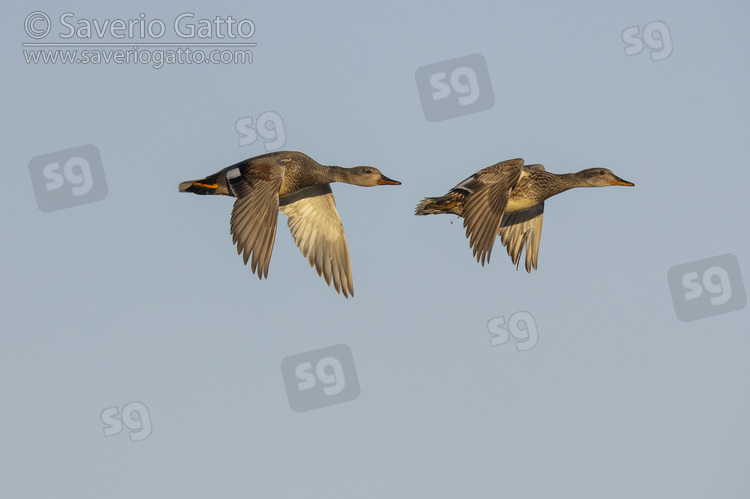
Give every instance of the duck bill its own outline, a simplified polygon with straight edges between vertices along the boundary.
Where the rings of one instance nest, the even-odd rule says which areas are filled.
[[[382,175],[380,179],[377,182],[378,185],[401,185],[401,182],[393,180],[383,175]]]
[[[624,180],[618,177],[615,177],[615,179],[611,181],[611,185],[630,186],[634,186],[634,183]]]

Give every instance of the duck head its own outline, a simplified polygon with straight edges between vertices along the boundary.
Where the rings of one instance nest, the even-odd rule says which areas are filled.
[[[358,167],[348,168],[347,183],[362,186],[389,185],[400,185],[401,182],[390,179],[381,173],[377,168],[366,166],[356,166]]]
[[[584,186],[593,187],[598,187],[614,185],[627,186],[634,186],[634,183],[622,179],[606,168],[592,168],[578,172],[576,175]]]

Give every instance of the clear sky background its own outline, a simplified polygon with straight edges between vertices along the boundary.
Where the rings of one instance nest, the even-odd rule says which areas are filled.
[[[748,307],[682,323],[677,317],[667,273],[671,267],[730,253],[736,257],[746,281],[750,280],[750,237],[747,229],[750,141],[749,5],[744,2],[518,2],[276,4],[272,2],[39,2],[2,8],[3,150],[0,371],[2,497],[741,497],[750,487],[750,336]],[[282,116],[287,150],[303,151],[323,164],[375,166],[404,185],[369,188],[332,185],[349,244],[356,296],[348,300],[326,287],[295,246],[281,215],[268,280],[259,281],[237,255],[228,230],[232,199],[177,193],[177,185],[266,151],[263,139],[241,147],[236,122],[268,111]],[[484,268],[473,259],[460,220],[452,216],[414,217],[414,205],[425,196],[438,196],[480,168],[517,156],[560,173],[603,165],[637,186],[573,190],[547,201],[537,272],[517,271],[498,243]],[[46,41],[61,42],[59,16],[70,11],[79,19],[163,19],[167,27],[185,11],[198,19],[230,16],[255,22],[253,64],[196,65],[104,64],[26,64],[24,21],[33,10],[47,13],[54,26]],[[479,53],[486,59],[495,101],[491,109],[437,122],[425,120],[414,74],[421,66]],[[88,144],[98,147],[108,190],[104,200],[45,213],[38,208],[28,164],[34,157]],[[361,393],[355,399],[303,412],[292,411],[282,373],[283,358],[341,344],[350,347]],[[623,30],[661,20],[673,47],[669,57],[652,61],[651,49],[626,57]],[[529,312],[539,340],[526,351],[520,340],[492,346],[490,328],[520,312]],[[126,420],[120,434],[109,416],[134,402],[142,421]],[[181,42],[170,33],[158,42]]]

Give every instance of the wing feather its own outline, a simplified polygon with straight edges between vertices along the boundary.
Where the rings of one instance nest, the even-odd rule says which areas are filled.
[[[463,209],[464,225],[469,243],[478,262],[484,265],[485,261],[489,262],[491,252],[512,190],[519,180],[523,166],[523,159],[515,159],[502,162],[481,170],[458,185],[453,189],[467,192]]]
[[[543,219],[544,204],[543,202],[525,210],[505,215],[498,231],[502,244],[506,247],[512,262],[518,266],[521,252],[526,245],[525,260],[525,268],[530,274],[532,266],[536,270],[537,265],[539,246],[541,235]]]
[[[250,261],[251,271],[261,278],[267,277],[275,238],[279,206],[279,192],[285,169],[282,162],[268,157],[260,157],[238,165],[227,172],[227,178],[230,189],[237,199],[234,205],[230,221],[230,227],[233,243],[237,245],[238,254],[242,254],[245,265]]]
[[[341,220],[335,207],[335,203],[331,189],[328,183],[307,188],[281,199],[280,209],[288,218],[288,224],[296,244],[311,265],[329,286],[333,283],[335,290],[346,297],[354,295],[348,249]]]

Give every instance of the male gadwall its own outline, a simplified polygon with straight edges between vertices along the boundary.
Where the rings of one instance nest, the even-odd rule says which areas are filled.
[[[303,254],[330,286],[331,280],[337,292],[353,296],[353,287],[348,250],[342,224],[336,209],[330,182],[341,182],[361,186],[400,185],[400,182],[389,179],[376,168],[365,166],[346,168],[322,165],[300,152],[281,151],[262,155],[239,162],[203,179],[183,182],[179,184],[179,192],[228,195],[236,198],[231,216],[230,229],[238,254],[242,254],[246,265],[252,254],[251,269],[260,278],[267,277],[276,231],[279,209],[287,216],[293,238]]]
[[[499,235],[514,264],[518,265],[520,255],[526,243],[525,266],[528,273],[537,268],[537,262],[545,199],[575,187],[598,187],[614,185],[631,186],[635,185],[618,177],[606,168],[592,168],[569,174],[557,174],[546,172],[542,165],[524,165],[523,159],[512,159],[484,168],[457,185],[444,196],[426,198],[418,204],[415,215],[450,213],[463,217],[469,243],[478,262],[488,262],[496,236]]]

